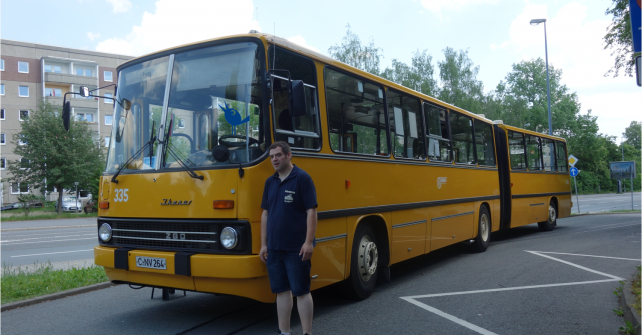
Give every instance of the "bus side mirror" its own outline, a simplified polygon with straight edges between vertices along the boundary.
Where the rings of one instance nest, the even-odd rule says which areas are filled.
[[[89,97],[90,94],[89,91],[88,87],[84,86],[80,86],[79,93],[82,97]]]
[[[122,99],[121,102],[121,107],[125,110],[130,110],[131,108],[131,101],[130,101],[127,99]]]
[[[288,83],[288,87],[290,102],[289,110],[292,117],[298,117],[306,115],[306,99],[305,95],[304,84],[302,80],[292,80]]]
[[[66,131],[70,130],[69,129],[70,123],[70,118],[71,110],[70,103],[71,102],[67,101],[63,104],[63,109],[62,114],[63,124]]]

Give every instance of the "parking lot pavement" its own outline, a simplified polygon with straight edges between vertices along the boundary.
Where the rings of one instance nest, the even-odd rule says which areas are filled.
[[[613,293],[620,278],[628,278],[640,262],[640,214],[596,215],[560,219],[554,232],[540,232],[535,224],[492,234],[491,247],[484,253],[471,253],[462,245],[455,245],[392,266],[392,281],[378,286],[370,298],[357,302],[343,299],[338,293],[338,287],[329,287],[313,292],[315,304],[314,334],[615,334],[625,322],[612,311],[618,308],[617,298]],[[274,305],[259,303],[243,298],[188,292],[185,298],[179,290],[169,301],[161,301],[158,289],[154,300],[150,299],[151,289],[132,290],[125,285],[110,288],[2,313],[2,334],[46,333],[67,334],[84,334],[88,328],[95,334],[270,334],[276,331],[277,323]],[[292,320],[294,334],[302,334],[295,307]]]

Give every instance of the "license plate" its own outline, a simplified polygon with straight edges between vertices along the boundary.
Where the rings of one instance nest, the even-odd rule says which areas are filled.
[[[137,267],[147,268],[158,269],[166,270],[166,259],[164,258],[145,257],[143,256],[136,256],[136,263]]]

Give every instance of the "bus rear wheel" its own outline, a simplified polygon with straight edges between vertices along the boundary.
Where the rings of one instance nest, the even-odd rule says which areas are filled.
[[[477,236],[474,241],[470,245],[470,249],[474,252],[482,252],[486,251],[489,244],[490,239],[491,227],[491,223],[490,216],[486,207],[487,206],[482,206],[479,211],[478,228],[478,232]]]
[[[350,271],[350,275],[344,284],[344,292],[350,299],[361,300],[368,298],[374,290],[377,279],[378,272],[378,263],[379,259],[376,241],[376,237],[372,228],[368,225],[361,225],[358,227],[353,241]]]
[[[552,231],[556,225],[557,215],[557,209],[554,202],[552,200],[549,204],[549,208],[547,221],[539,222],[538,223],[539,229],[542,231]]]

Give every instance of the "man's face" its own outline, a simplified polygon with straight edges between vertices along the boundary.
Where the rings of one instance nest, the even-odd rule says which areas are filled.
[[[291,152],[285,155],[280,147],[270,150],[269,154],[273,166],[276,172],[280,172],[284,171],[289,167],[291,158]]]

